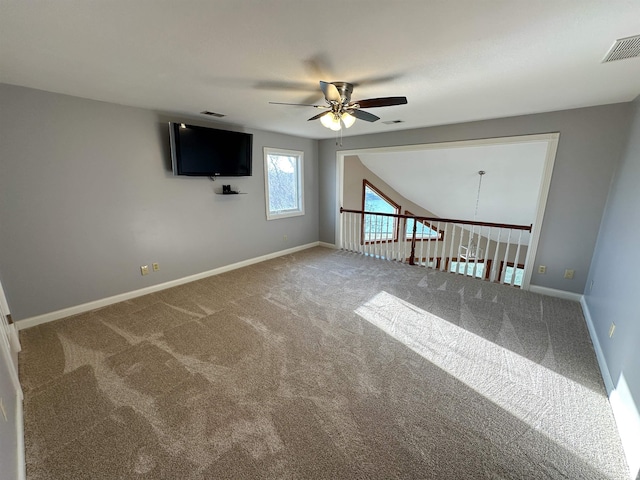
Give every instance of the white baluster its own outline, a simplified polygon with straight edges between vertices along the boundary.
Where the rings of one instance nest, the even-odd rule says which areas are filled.
[[[377,215],[373,214],[371,218],[372,218],[373,224],[373,237],[371,242],[370,245],[372,256],[374,257],[376,256],[377,244],[377,239],[379,235],[378,230],[377,220]]]
[[[431,247],[432,235],[432,224],[430,221],[429,226],[430,224],[427,240],[427,247],[426,251],[425,264],[427,268],[430,268]],[[437,240],[435,244],[437,245]]]
[[[473,263],[471,275],[474,278],[476,278],[476,272],[478,261],[478,257],[480,250],[480,249],[482,226],[479,226],[479,230],[477,240],[477,246],[475,254],[473,259]]]
[[[376,215],[376,241],[374,244],[374,257],[378,259],[381,255],[380,250],[381,252],[382,230],[382,218],[378,215]]]
[[[356,228],[357,228],[358,222],[360,216],[357,214],[351,214],[351,222],[350,220],[351,228],[351,232],[350,234],[352,251],[355,251],[359,253],[360,250],[359,245],[358,236]]]
[[[471,243],[473,239],[473,232],[474,226],[471,226],[471,229],[469,230],[469,234],[467,242],[467,246],[466,255],[464,266],[464,270],[463,274],[467,277],[467,266],[469,259],[469,252],[471,247]],[[461,259],[459,257],[458,262],[458,268],[460,267],[460,263]]]
[[[357,250],[359,254],[364,254],[365,243],[364,238],[364,217],[360,214],[356,214],[357,216],[354,223],[355,237],[357,240]]]
[[[488,279],[489,267],[489,262],[490,244],[492,232],[492,227],[489,227],[485,248],[484,263],[484,267],[483,272],[482,279],[486,281]]]
[[[522,237],[522,230],[519,230],[519,235],[514,262],[513,271],[510,284],[510,285],[514,287],[517,270],[517,269],[520,253]]]
[[[347,224],[349,231],[348,233],[349,237],[349,250],[353,252],[353,223],[354,217],[353,219],[353,214],[349,213],[347,218],[348,220]]]
[[[373,218],[372,215],[365,215],[363,220],[364,222],[364,245],[365,255],[369,255],[370,253],[371,244],[370,246],[372,231],[372,222]]]
[[[347,251],[350,250],[351,244],[350,238],[351,230],[350,221],[351,223],[351,214],[345,211],[343,218],[343,226],[342,235],[343,243],[342,248]]]
[[[498,236],[496,242],[496,246],[493,258],[492,259],[492,263],[490,279],[491,282],[495,282],[497,277],[496,272],[497,274],[497,267],[499,259],[498,254],[499,256],[499,248],[501,241],[502,228],[499,226]]]
[[[450,251],[450,256],[453,249],[453,243],[455,239],[456,229],[456,224],[449,224],[448,221],[445,225],[445,237],[451,236],[450,246],[451,244]],[[441,248],[440,271],[446,271],[446,249],[444,243]],[[448,233],[449,225],[452,232]]]
[[[393,227],[395,224],[396,219],[393,217],[387,217],[387,230],[390,222],[392,225],[392,229],[391,237],[388,241],[386,245],[386,258],[387,260],[391,260],[390,255],[390,249],[392,249],[394,243],[393,238],[395,233],[395,229],[393,229]]]
[[[507,270],[508,255],[510,247],[510,243],[512,231],[512,229],[509,229],[509,231],[504,256],[502,270],[500,276],[500,283],[505,283],[506,268]]]

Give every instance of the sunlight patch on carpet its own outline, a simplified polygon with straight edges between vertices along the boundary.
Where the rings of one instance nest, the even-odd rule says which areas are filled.
[[[498,406],[526,423],[532,428],[547,436],[559,445],[586,461],[604,474],[611,474],[612,457],[610,452],[613,448],[607,435],[607,418],[603,418],[604,412],[610,411],[606,398],[581,385],[538,364],[394,296],[383,291],[355,310],[357,314],[426,359],[453,376]]]

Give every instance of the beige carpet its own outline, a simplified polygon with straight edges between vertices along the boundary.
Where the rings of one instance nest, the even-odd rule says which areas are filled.
[[[22,331],[21,378],[25,393],[25,430],[28,479],[320,479],[451,479],[474,478],[501,479],[628,479],[628,472],[579,304],[453,275],[321,248],[316,248]]]

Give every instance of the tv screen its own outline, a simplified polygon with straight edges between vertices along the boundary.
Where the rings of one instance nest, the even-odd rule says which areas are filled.
[[[173,175],[202,176],[252,176],[252,134],[182,124],[171,122],[169,123]]]

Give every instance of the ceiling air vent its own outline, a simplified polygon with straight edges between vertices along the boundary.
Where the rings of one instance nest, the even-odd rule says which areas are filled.
[[[388,125],[403,123],[405,122],[402,120],[390,120],[392,121],[387,121],[381,122]]]
[[[605,63],[629,58],[640,57],[640,35],[616,40],[615,42],[601,63]]]
[[[226,115],[224,114],[213,112],[205,110],[206,111],[199,112],[202,114],[219,118],[225,117]]]

